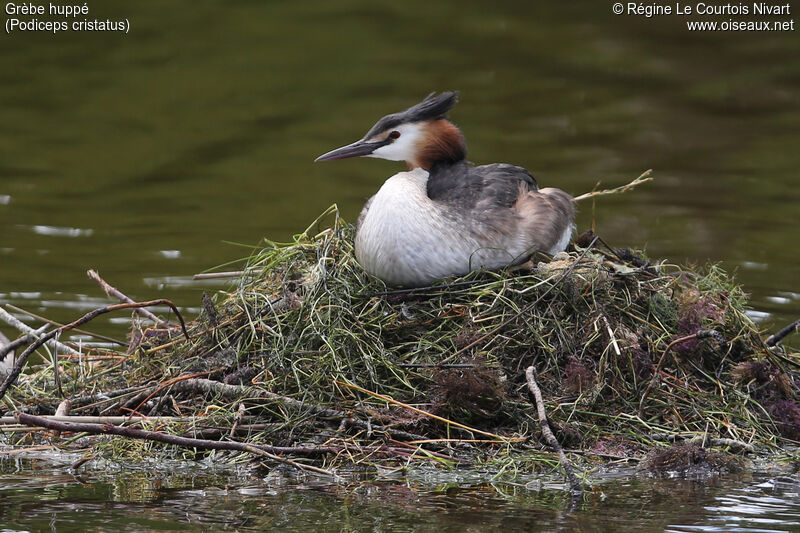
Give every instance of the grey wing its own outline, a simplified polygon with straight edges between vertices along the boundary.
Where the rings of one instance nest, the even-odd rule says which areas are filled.
[[[555,253],[564,249],[574,229],[575,207],[573,199],[568,193],[556,188],[546,188],[536,191],[532,191],[521,195],[516,206],[525,233],[531,240],[531,250],[539,250],[551,253]]]
[[[530,191],[538,190],[537,182],[531,173],[523,167],[502,163],[474,167],[473,172],[481,176],[481,202],[485,205],[489,203],[496,207],[513,207],[521,196]]]
[[[479,205],[482,209],[497,207],[513,207],[522,191],[537,191],[537,184],[532,175],[524,168],[508,164],[491,164],[474,167],[463,161],[459,164],[432,169],[427,186],[428,196],[433,200],[450,204],[460,209],[472,209]]]

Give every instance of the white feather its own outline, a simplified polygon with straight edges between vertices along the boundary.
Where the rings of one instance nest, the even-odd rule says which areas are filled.
[[[466,274],[472,270],[501,268],[513,263],[526,255],[526,240],[524,235],[518,235],[503,243],[493,243],[490,248],[476,236],[465,232],[463,222],[447,213],[448,206],[431,200],[426,191],[428,172],[419,167],[410,171],[398,173],[387,180],[368,205],[355,238],[355,250],[357,258],[366,271],[384,280],[387,284],[411,287],[429,284],[435,280],[451,275]]]
[[[575,224],[570,224],[564,230],[559,240],[555,246],[549,250],[549,255],[554,255],[565,250],[567,247],[575,230]]]
[[[391,143],[377,149],[365,157],[379,158],[394,161],[413,161],[417,155],[419,142],[423,136],[423,124],[418,123],[399,124],[393,131],[399,132],[400,136]]]

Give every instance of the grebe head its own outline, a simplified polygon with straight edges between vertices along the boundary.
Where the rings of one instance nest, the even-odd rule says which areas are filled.
[[[456,105],[459,92],[445,92],[438,95],[431,94],[423,101],[403,111],[385,116],[379,120],[366,134],[363,138],[351,144],[331,151],[318,157],[315,161],[335,160],[359,156],[379,158],[395,161],[405,161],[410,168],[420,167],[428,170],[437,162],[456,162],[464,159],[466,155],[466,147],[464,139],[459,129],[445,118],[447,112]]]

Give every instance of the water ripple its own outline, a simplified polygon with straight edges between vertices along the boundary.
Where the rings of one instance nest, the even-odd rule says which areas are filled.
[[[725,495],[716,498],[714,504],[704,507],[706,517],[703,524],[672,525],[666,530],[675,532],[698,531],[771,532],[797,531],[800,526],[800,503],[794,498],[787,497],[777,479],[732,491]]]
[[[46,236],[65,237],[69,237],[73,238],[78,237],[85,237],[93,235],[94,230],[90,228],[82,228],[64,227],[45,225],[16,225],[21,228],[29,230],[36,234]]]

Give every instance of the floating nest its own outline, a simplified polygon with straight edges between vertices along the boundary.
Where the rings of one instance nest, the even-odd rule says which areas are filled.
[[[189,341],[178,328],[135,328],[128,353],[95,354],[61,361],[60,393],[54,385],[52,366],[44,365],[25,375],[6,394],[4,409],[51,415],[64,396],[72,400],[71,415],[177,417],[136,422],[166,434],[224,442],[243,442],[297,462],[327,469],[417,459],[448,465],[466,463],[497,471],[551,465],[556,460],[542,439],[536,408],[526,382],[525,369],[533,366],[552,430],[562,446],[584,458],[637,458],[656,447],[677,442],[721,449],[737,453],[785,451],[800,439],[800,409],[796,401],[799,355],[764,343],[762,333],[746,314],[747,295],[717,266],[690,268],[649,261],[641,252],[610,249],[592,235],[581,236],[571,250],[553,257],[537,257],[513,271],[477,272],[417,290],[394,290],[364,272],[354,258],[352,226],[340,220],[335,209],[325,214],[333,220],[326,230],[319,221],[288,244],[268,242],[249,258],[242,274],[229,289],[203,299],[203,313],[188,325]],[[166,447],[118,439],[93,446],[119,454],[166,453]]]

